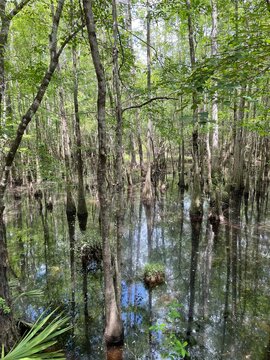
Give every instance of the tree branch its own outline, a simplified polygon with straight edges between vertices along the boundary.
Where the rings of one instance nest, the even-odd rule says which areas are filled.
[[[78,25],[77,29],[74,32],[67,36],[61,44],[61,45],[58,51],[57,52],[56,56],[59,57],[67,44],[77,35],[80,30],[84,28],[85,24],[86,23],[81,23],[83,24]]]
[[[59,57],[67,42],[66,40],[58,52],[56,52],[57,40],[57,35],[59,24],[60,18],[62,13],[63,5],[65,0],[58,0],[57,8],[55,16],[53,17],[53,21],[51,34],[50,61],[48,68],[40,84],[35,97],[33,101],[26,112],[22,117],[20,122],[18,126],[16,134],[10,146],[6,156],[3,169],[0,175],[0,206],[3,199],[7,185],[8,180],[11,167],[13,163],[15,156],[20,145],[25,131],[28,125],[37,111],[41,103],[45,93],[49,85],[53,75],[58,63]]]
[[[158,100],[179,100],[178,98],[162,96],[156,96],[158,97],[151,98],[143,103],[134,105],[124,108],[123,107],[122,113],[126,112],[125,111],[137,108],[140,108],[146,105],[147,105],[152,102]]]
[[[148,46],[154,51],[156,58],[160,64],[162,67],[163,65],[159,57],[158,52],[155,47],[152,47],[154,46],[148,44],[147,41],[144,40],[133,32],[129,30],[120,24],[117,25],[122,28],[125,31],[129,33],[134,37],[136,38],[141,42]]]
[[[20,12],[30,1],[31,0],[23,0],[18,4],[16,5],[14,9],[11,10],[8,16],[9,20],[10,20]]]

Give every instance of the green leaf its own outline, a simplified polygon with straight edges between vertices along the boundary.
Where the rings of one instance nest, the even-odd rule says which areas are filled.
[[[47,350],[57,342],[55,338],[65,332],[72,328],[67,324],[69,320],[69,317],[63,315],[62,313],[58,315],[53,319],[52,318],[55,314],[56,310],[44,317],[44,314],[41,315],[33,326],[29,333],[27,333],[21,341],[6,355],[2,353],[1,360],[19,360],[46,359],[65,359],[64,354],[60,351],[55,351],[47,353],[44,353],[44,350]]]

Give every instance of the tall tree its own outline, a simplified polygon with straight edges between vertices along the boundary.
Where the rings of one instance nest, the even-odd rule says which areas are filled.
[[[199,135],[198,112],[198,95],[196,90],[193,90],[192,95],[193,122],[194,121],[192,136],[192,145],[193,167],[193,186],[190,213],[194,218],[202,216],[202,194],[200,173],[199,158],[200,157],[199,150]],[[188,13],[188,36],[189,42],[190,58],[191,70],[194,70],[196,64],[195,45],[194,32],[194,28],[192,16],[192,9],[190,0],[186,0],[186,5]]]
[[[69,35],[62,43],[60,47],[57,46],[59,24],[64,4],[64,0],[58,0],[56,10],[52,17],[52,26],[50,36],[50,59],[48,67],[39,86],[33,101],[25,113],[22,117],[13,140],[12,141],[5,157],[3,166],[0,175],[0,255],[0,296],[9,307],[11,303],[8,281],[8,265],[7,248],[5,232],[5,226],[3,218],[3,213],[5,208],[4,203],[4,198],[12,165],[26,129],[29,124],[38,110],[47,89],[49,85],[55,70],[58,64],[58,60],[66,45],[74,35]],[[16,330],[12,315],[12,312],[4,313],[1,310],[0,315],[0,324],[2,330],[0,336],[0,343],[5,345],[8,348],[12,347],[16,339]]]
[[[15,6],[12,10],[8,12],[6,8],[7,8],[7,0],[0,0],[0,17],[1,21],[0,38],[0,120],[0,124],[3,120],[3,103],[5,92],[5,55],[8,38],[9,31],[11,22],[14,17],[31,1],[29,0],[23,0],[19,3],[15,5]]]
[[[98,92],[97,107],[99,154],[97,177],[98,185],[98,191],[100,206],[100,222],[103,247],[103,256],[105,291],[105,312],[106,316],[105,333],[105,341],[108,346],[121,343],[123,342],[123,327],[117,304],[115,287],[114,287],[110,245],[109,234],[109,212],[107,191],[106,186],[107,164],[106,109],[106,82],[104,70],[101,60],[97,39],[94,18],[92,0],[83,0],[84,11],[89,42],[98,85]]]
[[[152,129],[153,125],[152,124],[151,114],[149,111],[148,115],[147,134],[147,171],[144,185],[142,195],[143,193],[143,198],[146,203],[151,203],[153,199],[152,185],[151,174],[151,163],[152,133]],[[147,91],[148,97],[150,100],[151,92],[151,18],[150,5],[148,0],[146,5],[147,9],[146,23],[147,27]]]
[[[87,222],[88,214],[85,197],[84,178],[82,151],[82,141],[81,130],[79,109],[78,94],[78,71],[77,69],[78,65],[78,61],[77,46],[75,40],[72,44],[72,55],[73,77],[73,97],[75,117],[75,125],[76,147],[77,173],[78,175],[78,191],[77,210],[77,214],[81,230],[85,230]],[[74,15],[74,7],[73,0],[71,0],[71,23],[73,28],[75,24]]]

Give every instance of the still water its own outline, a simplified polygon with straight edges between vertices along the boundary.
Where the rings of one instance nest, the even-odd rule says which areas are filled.
[[[125,331],[124,359],[181,359],[170,340],[189,341],[187,349],[191,359],[270,359],[270,215],[267,195],[257,201],[252,195],[248,200],[238,199],[231,202],[223,223],[215,230],[208,220],[208,204],[205,200],[203,223],[191,223],[189,215],[190,198],[188,193],[180,194],[177,187],[172,184],[164,194],[159,193],[152,207],[145,207],[140,200],[140,190],[135,188],[125,195],[124,212],[124,234],[122,244],[122,315]],[[80,251],[85,244],[95,245],[100,244],[98,204],[96,195],[87,193],[87,202],[89,214],[86,232],[81,232],[76,222],[74,235],[69,231],[65,211],[65,195],[54,187],[43,188],[47,198],[52,197],[53,210],[40,209],[40,203],[23,190],[19,196],[9,193],[6,212],[7,238],[11,270],[11,284],[14,297],[25,291],[38,289],[43,291],[43,295],[21,297],[15,304],[17,316],[32,323],[44,310],[59,307],[71,315],[74,328],[63,341],[68,359],[104,359],[103,331],[104,325],[104,307],[102,266],[92,261],[83,269]],[[166,272],[166,284],[150,290],[145,287],[142,278],[144,265],[150,262],[163,264]],[[111,202],[110,236],[113,244],[116,236],[116,223],[112,195]]]

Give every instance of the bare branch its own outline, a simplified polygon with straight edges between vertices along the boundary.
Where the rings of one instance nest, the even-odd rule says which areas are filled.
[[[146,105],[147,105],[152,102],[158,100],[179,100],[178,98],[162,96],[156,96],[158,97],[151,98],[143,103],[135,105],[130,106],[123,109],[122,112],[123,113],[128,110],[134,109],[136,108],[140,108]]]

